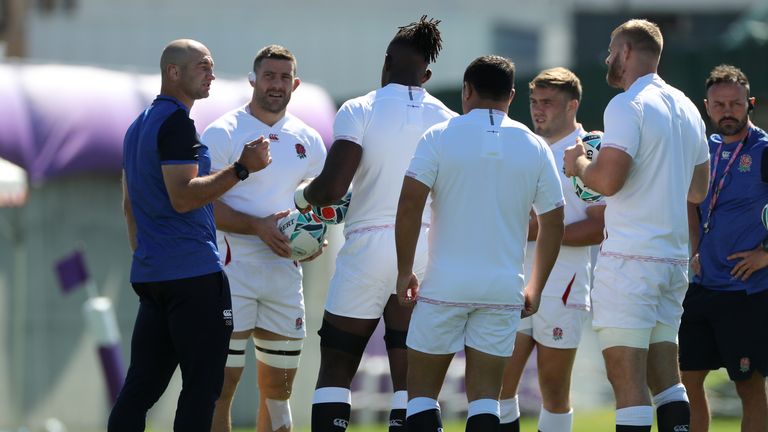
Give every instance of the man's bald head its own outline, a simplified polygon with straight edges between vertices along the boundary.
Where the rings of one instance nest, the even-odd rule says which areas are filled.
[[[201,57],[210,56],[210,52],[206,46],[197,41],[189,39],[179,39],[171,42],[166,46],[162,53],[160,63],[162,76],[166,77],[169,65],[175,65],[183,68],[191,62],[196,61]]]
[[[195,100],[209,97],[211,82],[216,79],[213,71],[214,63],[210,51],[202,43],[189,39],[181,39],[170,42],[165,48],[161,56],[161,94],[175,97],[188,107],[191,107]]]

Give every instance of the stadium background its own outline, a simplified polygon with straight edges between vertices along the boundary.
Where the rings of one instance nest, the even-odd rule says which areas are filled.
[[[100,430],[110,409],[93,337],[87,333],[81,310],[88,294],[81,288],[67,296],[59,290],[53,265],[73,250],[83,250],[93,282],[114,302],[122,338],[122,358],[126,361],[137,301],[126,280],[130,261],[120,208],[119,155],[101,153],[103,146],[115,148],[123,131],[93,113],[74,128],[109,129],[108,142],[93,141],[83,155],[104,163],[82,166],[40,166],[49,141],[34,143],[34,158],[23,157],[16,136],[8,132],[15,113],[8,95],[37,93],[38,99],[60,103],[47,113],[55,120],[33,119],[31,136],[41,141],[50,137],[34,129],[46,121],[54,123],[57,115],[75,107],[94,113],[110,105],[112,94],[104,89],[137,85],[145,103],[159,87],[155,70],[161,48],[172,38],[191,37],[206,43],[211,48],[220,80],[213,84],[212,99],[218,92],[227,96],[213,108],[202,102],[192,110],[209,121],[249,97],[245,76],[257,49],[269,43],[282,43],[298,56],[300,77],[318,87],[307,86],[309,114],[325,125],[331,100],[335,104],[378,87],[384,49],[398,26],[417,19],[423,12],[440,19],[446,49],[433,67],[434,77],[426,87],[453,108],[459,110],[459,86],[464,68],[472,58],[486,53],[508,55],[518,65],[517,96],[511,107],[510,116],[529,125],[526,84],[540,68],[562,65],[572,68],[585,84],[579,119],[587,129],[602,129],[602,108],[616,92],[605,84],[604,61],[610,30],[628,17],[646,17],[662,25],[666,43],[659,74],[668,82],[685,91],[700,107],[706,73],[716,64],[727,62],[741,67],[751,79],[753,94],[759,101],[753,119],[759,126],[766,126],[768,108],[760,106],[768,92],[768,1],[730,0],[544,0],[539,2],[484,0],[470,3],[456,0],[411,2],[398,0],[374,4],[347,0],[270,2],[235,0],[214,4],[200,0],[0,0],[0,156],[24,167],[28,175],[20,177],[30,185],[24,202],[0,198],[0,430],[44,430],[47,419],[58,418],[71,431]],[[306,424],[317,366],[317,335],[327,283],[341,236],[336,230],[330,238],[337,240],[321,260],[305,269],[305,291],[309,332],[292,403],[296,424]],[[603,375],[600,355],[589,334],[581,347],[574,378],[574,402],[578,409],[610,406],[611,396]],[[362,419],[375,420],[387,402],[386,364],[382,362],[380,346],[370,346],[363,372],[356,383],[356,413]],[[234,409],[235,422],[252,425],[255,410],[255,374],[251,366],[240,388]],[[180,381],[176,379],[151,415],[152,424],[161,431],[170,424]],[[448,385],[444,401],[456,415],[462,416],[460,360]],[[12,169],[0,164],[0,188],[11,188]],[[532,397],[527,409],[537,410],[535,382],[529,374],[525,391]],[[722,414],[733,413],[728,397],[713,405]],[[121,108],[134,117],[141,104]],[[54,145],[67,149],[68,134],[61,134],[63,142]],[[87,78],[97,73],[102,87]]]

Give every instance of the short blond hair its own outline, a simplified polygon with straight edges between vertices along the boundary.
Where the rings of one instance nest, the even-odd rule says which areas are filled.
[[[656,57],[660,57],[663,47],[663,37],[658,25],[645,19],[632,19],[618,26],[611,34],[612,39],[618,36],[623,37],[630,44],[633,49],[650,53]]]
[[[528,85],[530,93],[536,88],[551,88],[566,93],[571,99],[575,99],[581,102],[582,92],[582,86],[579,78],[573,72],[566,68],[562,67],[556,67],[541,71]]]

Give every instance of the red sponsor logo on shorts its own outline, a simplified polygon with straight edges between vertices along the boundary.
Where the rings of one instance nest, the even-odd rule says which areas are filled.
[[[296,330],[300,330],[303,326],[303,319],[300,317],[295,320],[295,328]]]
[[[745,373],[749,371],[751,366],[750,359],[747,357],[742,357],[740,360],[739,368],[740,372]]]
[[[558,327],[554,327],[552,333],[553,339],[554,341],[558,341],[562,339],[564,333],[562,329]]]

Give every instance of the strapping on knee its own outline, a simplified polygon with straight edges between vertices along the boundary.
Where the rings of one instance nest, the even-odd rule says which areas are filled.
[[[625,328],[601,327],[596,329],[601,348],[603,350],[613,347],[621,346],[633,348],[648,349],[649,345],[652,328]]]
[[[247,343],[247,339],[230,339],[226,364],[226,367],[236,367],[241,368],[245,366],[245,351]]]
[[[406,341],[407,337],[407,331],[402,331],[393,329],[389,327],[385,327],[385,332],[384,339],[387,350],[394,349],[407,349]]]
[[[292,425],[292,417],[290,407],[289,400],[281,400],[267,399],[265,400],[271,423],[273,432],[283,428],[290,430]]]
[[[254,338],[254,347],[257,360],[269,366],[284,369],[298,369],[301,350],[303,346],[303,340],[267,340]]]
[[[677,344],[678,340],[678,328],[673,327],[659,322],[656,326],[652,329],[650,339],[650,344],[658,343],[663,342],[669,342]]]
[[[359,357],[362,356],[368,341],[368,337],[354,334],[340,329],[324,319],[318,334],[321,338],[320,343],[321,347],[334,349],[348,353]]]

